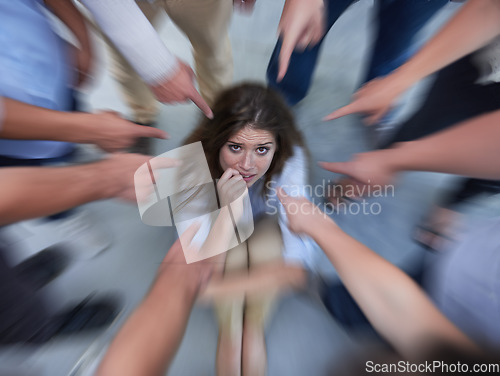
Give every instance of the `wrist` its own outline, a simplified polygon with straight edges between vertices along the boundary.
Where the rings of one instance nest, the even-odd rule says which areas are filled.
[[[394,80],[396,89],[401,93],[407,90],[423,78],[420,72],[412,65],[413,61],[411,60],[398,68],[390,75]]]
[[[117,167],[115,160],[112,156],[107,158],[90,164],[89,167],[92,167],[92,173],[94,178],[95,184],[98,188],[100,195],[99,199],[110,199],[119,196],[122,189],[122,185],[121,182],[122,176],[116,175],[121,173],[123,171]]]
[[[166,266],[162,265],[158,271],[157,282],[160,290],[164,290],[177,295],[179,300],[181,299],[190,304],[194,303],[199,290],[200,284],[198,276],[191,273],[187,272],[186,267],[177,265],[173,266]]]
[[[412,150],[416,147],[415,143],[419,141],[409,141],[405,142],[401,142],[397,143],[390,148],[382,151],[383,165],[385,165],[387,171],[389,171],[393,174],[399,173],[401,172],[414,170],[414,153]]]
[[[71,131],[72,142],[79,143],[95,143],[96,136],[99,130],[93,125],[93,114],[76,112],[71,112],[73,113],[68,113],[71,119],[68,123],[72,126],[68,127]]]
[[[320,238],[325,232],[335,231],[339,228],[330,217],[326,213],[320,212],[322,213],[315,214],[313,218],[308,222],[308,227],[305,233],[314,239]]]

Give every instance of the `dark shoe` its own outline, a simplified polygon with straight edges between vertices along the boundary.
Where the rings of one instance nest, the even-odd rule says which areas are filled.
[[[14,267],[14,271],[19,278],[31,286],[35,289],[40,289],[60,275],[68,265],[69,258],[66,255],[61,247],[56,245],[41,251]]]
[[[151,138],[141,137],[136,140],[135,144],[130,147],[129,150],[130,153],[135,153],[147,155],[153,155],[153,151],[152,142]],[[155,123],[147,123],[133,122],[136,124],[143,126],[151,126],[149,127],[155,126]]]
[[[79,333],[99,329],[110,325],[120,312],[120,305],[116,298],[103,298],[90,302],[94,294],[91,294],[75,307],[65,312],[58,314],[53,318],[53,322],[60,324],[56,335],[65,335]]]
[[[15,343],[42,344],[47,342],[55,337],[92,331],[104,328],[110,325],[116,318],[120,311],[120,306],[116,298],[102,298],[93,302],[89,302],[95,294],[94,292],[73,308],[48,318],[46,322],[41,325],[28,336],[24,333],[21,337],[14,332],[16,328],[11,328],[10,331],[13,332],[6,341],[0,341],[0,343]]]

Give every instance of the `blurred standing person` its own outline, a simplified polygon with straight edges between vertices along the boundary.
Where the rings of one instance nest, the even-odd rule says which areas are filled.
[[[211,113],[209,106],[213,104],[218,93],[232,82],[233,63],[228,31],[233,5],[232,0],[194,0],[174,1],[170,0],[136,1],[130,0],[117,2],[111,1],[82,0],[83,4],[90,10],[105,37],[111,52],[112,62],[112,75],[119,83],[124,99],[132,111],[133,121],[145,125],[154,125],[158,115],[158,101],[166,103],[178,102],[191,98],[209,117]],[[194,76],[191,68],[168,51],[162,44],[157,34],[148,22],[157,28],[162,11],[166,12],[170,18],[190,40],[192,46],[197,80],[199,85],[201,98],[190,82]],[[150,146],[142,139],[133,150],[150,153]],[[174,91],[183,91],[185,86],[191,86],[191,93],[185,97],[180,96]],[[144,56],[154,57],[145,61]],[[137,53],[136,49],[141,49],[141,54]]]
[[[268,66],[267,75],[268,84],[282,94],[289,105],[294,105],[300,101],[307,95],[320,51],[325,35],[354,0],[286,0],[279,25],[280,37],[273,52]],[[363,83],[376,77],[386,75],[406,61],[414,52],[414,37],[433,15],[446,4],[449,0],[377,0],[376,5],[376,37],[370,54],[368,68]]]
[[[83,18],[70,0],[24,0],[16,1],[0,0],[0,31],[1,39],[0,60],[0,94],[7,98],[51,110],[68,112],[76,109],[74,94],[75,87],[83,80],[90,65],[89,58],[91,48],[88,31]],[[0,166],[37,166],[70,161],[75,146],[67,141],[33,140],[0,140]],[[91,257],[108,247],[111,242],[111,236],[97,226],[93,225],[94,221],[90,220],[87,213],[70,211],[56,214],[50,217],[50,222],[44,223],[45,230],[55,232],[61,240],[66,240],[83,249],[81,253]],[[54,32],[46,15],[43,10],[46,5],[70,30],[79,42],[80,48],[73,48]],[[75,66],[70,62],[73,57]]]

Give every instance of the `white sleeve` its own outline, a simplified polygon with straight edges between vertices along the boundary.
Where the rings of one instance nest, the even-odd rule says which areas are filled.
[[[147,84],[154,85],[172,76],[178,66],[176,57],[168,50],[159,37],[156,31],[137,5],[134,0],[80,0],[91,13],[104,34],[109,38]]]
[[[279,211],[279,223],[282,234],[283,242],[283,257],[287,263],[298,264],[303,266],[312,271],[316,270],[317,259],[319,252],[319,248],[315,242],[309,237],[292,233],[289,228],[286,213],[278,199]],[[305,152],[302,148],[296,147],[294,150],[294,156],[287,161],[281,174],[278,180],[276,189],[280,186],[291,196],[304,196],[310,200],[307,187],[308,177],[308,171]],[[272,189],[272,194],[277,191]]]

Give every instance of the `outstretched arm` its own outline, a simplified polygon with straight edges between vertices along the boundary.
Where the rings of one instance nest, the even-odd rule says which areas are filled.
[[[284,191],[279,191],[279,197],[288,213],[290,228],[297,233],[304,233],[312,237],[322,248],[337,271],[344,284],[374,327],[384,337],[404,356],[414,359],[434,341],[440,341],[472,349],[476,346],[443,315],[439,311],[415,282],[399,269],[356,240],[346,234],[327,216],[305,198],[294,198],[286,195]]]
[[[214,265],[210,259],[191,264],[186,264],[179,239],[169,250],[158,271],[156,280],[147,296],[127,321],[113,341],[100,366],[97,375],[102,376],[128,375],[132,376],[139,375],[149,376],[163,375],[171,362],[183,337],[194,301],[199,290],[205,283],[212,271]],[[192,240],[193,232],[182,234],[191,238],[182,240],[184,244]]]
[[[131,201],[136,199],[134,183],[134,174],[139,167],[148,161],[150,157],[134,154],[114,154],[105,160],[85,165],[64,167],[40,167],[0,168],[0,222],[0,226],[26,219],[49,215],[60,212],[91,201],[115,197]],[[163,158],[161,167],[168,168],[176,165],[176,161]],[[143,177],[147,180],[149,176]]]
[[[300,288],[304,286],[306,282],[306,272],[302,267],[298,266],[287,265],[282,263],[274,263],[276,264],[264,265],[251,269],[248,273],[237,275],[233,272],[231,276],[226,276],[223,278],[212,278],[200,298],[204,300],[227,298],[234,296],[241,296],[242,293],[249,295],[258,295],[263,293],[276,292],[289,288]]]
[[[391,149],[373,151],[356,155],[350,162],[322,162],[321,166],[330,171],[347,175],[362,184],[389,184],[399,172],[412,170],[417,171],[427,171],[447,173],[485,179],[500,179],[500,166],[494,162],[500,160],[500,149],[497,144],[500,137],[500,111],[496,111],[472,119],[440,132],[415,141],[398,143]]]
[[[166,132],[155,128],[137,125],[122,118],[115,112],[103,112],[92,114],[86,113],[57,111],[35,106],[7,98],[0,98],[2,106],[3,118],[0,127],[0,138],[10,139],[41,140],[63,141],[79,143],[92,143],[109,152],[119,151],[131,145],[139,137],[148,137],[167,138]]]

